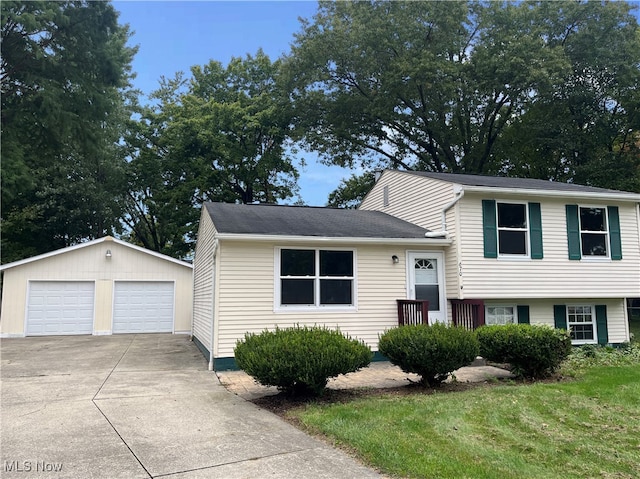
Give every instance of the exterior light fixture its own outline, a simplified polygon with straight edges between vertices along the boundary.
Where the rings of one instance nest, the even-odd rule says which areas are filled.
[[[399,262],[399,257],[397,255],[393,255],[392,258],[393,265],[394,264],[398,264]]]
[[[106,252],[106,258],[109,259],[112,257],[112,254],[110,249],[109,248]]]

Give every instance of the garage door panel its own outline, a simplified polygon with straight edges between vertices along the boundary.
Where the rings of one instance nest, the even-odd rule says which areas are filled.
[[[63,299],[61,295],[66,293],[62,292],[59,292],[55,291],[56,296],[49,296],[48,298],[44,298],[47,302],[47,306],[61,306],[63,303]]]
[[[113,333],[173,332],[174,300],[174,282],[117,281],[114,288],[114,306]]]
[[[93,330],[94,306],[94,283],[85,281],[63,282],[34,281],[29,283],[29,294],[27,308],[27,323],[26,332],[27,336],[52,335],[92,334]]]

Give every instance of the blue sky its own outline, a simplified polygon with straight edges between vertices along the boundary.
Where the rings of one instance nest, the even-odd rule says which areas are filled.
[[[233,57],[243,57],[247,54],[253,54],[261,47],[273,60],[288,52],[295,33],[300,30],[299,17],[311,18],[317,9],[317,1],[114,1],[113,5],[120,13],[120,22],[129,24],[134,34],[129,43],[140,46],[133,63],[133,69],[137,75],[133,85],[147,94],[157,88],[160,76],[171,77],[180,70],[188,74],[192,65],[204,65],[213,59],[225,64]],[[329,167],[319,164],[315,155],[311,153],[303,153],[307,166],[300,171],[300,197],[307,205],[318,206],[326,204],[329,193],[338,187],[340,180],[351,175],[351,171],[337,167]],[[637,8],[634,13],[640,19],[640,12]],[[638,0],[629,2],[638,5]]]
[[[254,54],[260,47],[273,60],[288,52],[295,33],[300,30],[299,17],[311,18],[316,11],[318,4],[314,1],[188,1],[113,1],[114,8],[120,12],[120,23],[127,23],[134,33],[129,43],[133,45],[138,45],[139,49],[132,66],[137,76],[133,83],[135,87],[147,94],[157,88],[160,76],[173,77],[178,70],[188,74],[192,65],[204,65],[213,59],[226,64],[233,57],[243,57],[247,54]],[[317,163],[315,155],[303,153],[307,166],[301,170],[300,187],[300,197],[307,205],[318,206],[326,204],[328,194],[338,186],[342,178],[350,176],[350,171],[337,167],[328,167]]]

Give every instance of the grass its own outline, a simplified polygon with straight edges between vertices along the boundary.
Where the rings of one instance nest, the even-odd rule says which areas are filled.
[[[351,450],[367,463],[386,474],[400,477],[441,478],[623,478],[637,477],[640,465],[640,367],[636,364],[591,367],[582,372],[579,380],[543,383],[484,386],[461,392],[363,398],[344,404],[312,404],[288,411],[289,417],[310,431],[324,435],[335,443]]]

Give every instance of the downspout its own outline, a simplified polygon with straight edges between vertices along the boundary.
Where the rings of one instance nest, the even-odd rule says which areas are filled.
[[[218,239],[214,239],[213,249],[212,254],[213,265],[212,272],[212,305],[211,332],[210,353],[210,357],[208,367],[209,372],[214,370],[214,358],[213,354],[214,346],[214,332],[215,306],[216,284],[216,254],[218,246]]]
[[[441,231],[432,231],[425,233],[425,237],[437,237],[448,236],[446,221],[446,216],[447,212],[461,200],[464,196],[464,189],[458,186],[455,192],[456,196],[453,200],[444,206],[441,213]]]
[[[630,332],[629,313],[629,306],[634,303],[629,302],[630,299],[637,299],[635,298],[625,298],[624,310],[625,312],[625,319],[624,323],[626,328],[626,337],[630,339],[630,335],[631,331]],[[636,222],[638,237],[638,246],[640,251],[640,202],[636,204],[636,216],[637,224]],[[640,283],[640,271],[638,271],[638,280]]]
[[[446,218],[446,213],[461,200],[464,196],[464,189],[459,186],[456,192],[455,190],[456,198],[446,205],[445,206],[442,211],[441,222],[442,226],[442,230],[446,232],[447,231]]]

